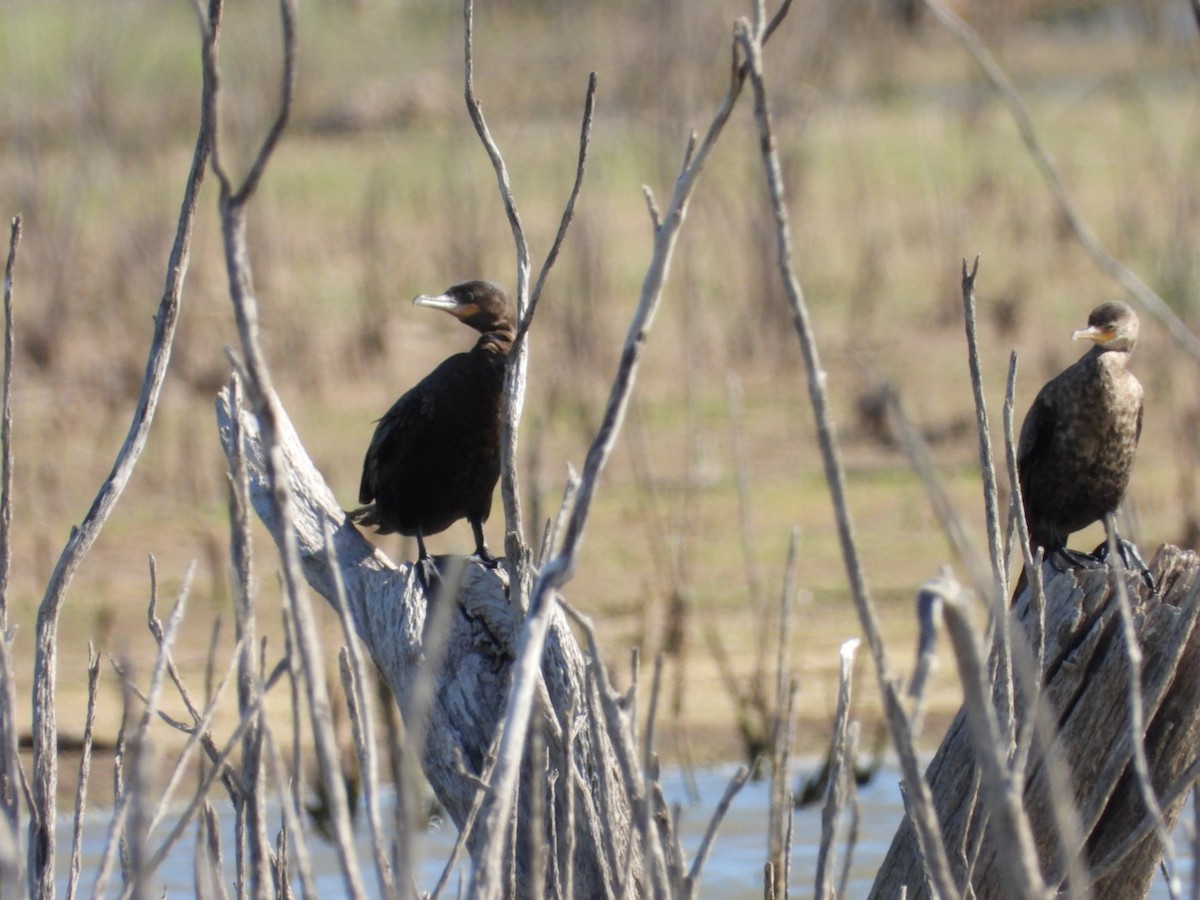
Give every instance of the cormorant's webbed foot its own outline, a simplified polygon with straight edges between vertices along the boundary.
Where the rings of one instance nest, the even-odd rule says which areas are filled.
[[[427,597],[433,597],[441,586],[442,578],[438,568],[436,559],[427,555],[419,558],[414,564],[418,579]]]
[[[426,594],[432,597],[441,582],[441,575],[437,568],[436,560],[428,554],[420,528],[415,535],[418,546],[418,558],[415,564],[418,578]]]
[[[1096,569],[1104,565],[1103,559],[1095,553],[1089,554],[1063,546],[1056,551],[1066,562],[1068,568]]]
[[[1116,539],[1118,553],[1125,568],[1131,571],[1137,571],[1148,588],[1152,592],[1156,590],[1156,582],[1148,566],[1134,543],[1123,538],[1118,535]],[[1097,547],[1093,554],[1096,559],[1107,562],[1109,550],[1107,540]]]

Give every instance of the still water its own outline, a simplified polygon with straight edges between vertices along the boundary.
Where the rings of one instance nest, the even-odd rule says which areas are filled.
[[[726,900],[749,900],[763,897],[762,878],[767,852],[766,824],[770,788],[766,781],[747,783],[736,796],[723,823],[701,879],[701,896]],[[903,814],[896,769],[885,766],[869,784],[858,789],[861,818],[847,897],[864,898]],[[690,860],[736,767],[697,770],[690,779],[694,796],[682,771],[665,771],[662,784],[669,803],[681,803],[682,842]],[[819,805],[795,812],[790,884],[792,898],[811,898],[821,829]],[[456,836],[452,825],[433,826],[417,842],[421,860],[418,879],[421,889],[430,890],[439,878]],[[194,828],[177,845],[159,873],[168,898],[194,897],[193,864]],[[335,900],[346,894],[334,848],[314,837],[308,842],[322,900]],[[110,817],[107,810],[90,815],[86,824],[82,871],[93,874],[99,867]],[[376,886],[368,835],[361,819],[356,830],[358,852],[368,893],[375,894]],[[70,852],[71,823],[64,819],[59,826],[60,894],[65,891],[66,862]],[[222,809],[222,851],[232,880],[232,812]],[[1186,853],[1181,853],[1179,875],[1188,886],[1191,869]],[[1160,878],[1149,895],[1157,899],[1169,896]],[[91,896],[90,879],[83,877],[81,896]],[[839,845],[835,872],[841,872],[843,846]],[[120,882],[118,873],[110,885]]]

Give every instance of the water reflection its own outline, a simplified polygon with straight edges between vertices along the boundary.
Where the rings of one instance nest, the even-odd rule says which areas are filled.
[[[766,822],[769,803],[768,782],[747,783],[733,802],[721,828],[701,879],[701,896],[735,900],[762,898],[763,867],[767,856]],[[865,897],[903,814],[896,769],[885,766],[871,783],[859,789],[861,817],[847,897]],[[683,845],[691,860],[715,809],[736,769],[728,767],[695,771],[692,781],[700,799],[693,803],[682,771],[665,771],[662,785],[669,803],[682,803],[680,818]],[[821,809],[818,805],[795,813],[791,867],[792,898],[811,898],[821,829]],[[418,883],[423,890],[431,889],[441,874],[456,837],[454,827],[442,823],[423,833],[415,845],[420,861]],[[194,897],[193,858],[195,827],[175,847],[159,873],[167,897]],[[86,823],[82,862],[81,895],[91,895],[91,878],[100,866],[110,811],[104,810],[89,815]],[[336,853],[330,845],[313,837],[309,847],[322,900],[334,900],[345,895]],[[369,895],[377,891],[367,830],[360,818],[356,831],[357,849]],[[233,871],[232,812],[227,806],[220,809],[223,857],[230,884]],[[59,828],[60,894],[65,892],[72,823],[63,818]],[[1189,885],[1191,868],[1186,851],[1180,846],[1180,878]],[[1169,896],[1161,879],[1157,880],[1148,896],[1161,899]],[[835,874],[841,871],[844,847],[839,843]],[[457,872],[447,895],[456,896]],[[164,824],[157,833],[166,834],[169,825]],[[119,872],[109,883],[119,885]],[[277,809],[270,820],[278,822]],[[384,809],[385,823],[391,811]]]

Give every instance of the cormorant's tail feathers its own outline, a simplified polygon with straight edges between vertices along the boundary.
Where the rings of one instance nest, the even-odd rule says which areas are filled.
[[[373,502],[346,512],[347,516],[351,522],[363,527],[374,527],[379,535],[392,533],[392,529],[385,527],[379,517],[379,510]]]

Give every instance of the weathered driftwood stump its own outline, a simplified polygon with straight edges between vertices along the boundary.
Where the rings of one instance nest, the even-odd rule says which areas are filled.
[[[1060,573],[1048,562],[1043,569],[1046,584],[1046,631],[1043,697],[1058,759],[1064,764],[1082,842],[1078,858],[1091,881],[1092,896],[1107,898],[1144,897],[1164,852],[1154,830],[1144,830],[1146,811],[1133,774],[1127,656],[1114,581],[1108,568]],[[1144,700],[1145,750],[1155,793],[1162,799],[1167,824],[1173,827],[1188,792],[1165,799],[1200,754],[1200,641],[1195,587],[1200,571],[1196,554],[1164,545],[1151,565],[1159,590],[1152,596],[1136,575],[1125,573],[1137,639],[1143,654],[1141,686]],[[981,898],[1005,896],[983,806],[965,711],[959,711],[927,771],[944,840],[956,882],[965,889],[968,871],[976,895]],[[1027,765],[1024,797],[1045,882],[1053,889],[1067,879],[1064,848],[1054,816],[1045,756],[1035,740]],[[909,898],[931,896],[912,824],[907,818],[896,834],[870,896],[893,899],[907,885]],[[1014,618],[1032,635],[1028,588],[1014,606]],[[1114,852],[1140,830],[1142,835],[1113,868]],[[969,864],[975,847],[980,849],[972,872]],[[1026,718],[1018,709],[1018,724]]]
[[[422,766],[436,796],[460,829],[466,822],[502,718],[523,614],[508,600],[504,573],[467,561],[448,622],[442,663],[434,673],[426,673],[427,627],[436,615],[411,564],[394,565],[356,530],[305,451],[289,421],[281,419],[279,439],[289,474],[295,513],[294,527],[304,576],[314,590],[334,604],[335,590],[323,534],[330,530],[356,631],[394,694],[408,727],[427,704]],[[622,882],[632,878],[627,896],[640,896],[640,841],[631,846],[630,799],[602,721],[598,722],[595,689],[586,672],[586,661],[560,610],[555,610],[549,627],[533,724],[541,730],[544,755],[534,768],[528,744],[519,787],[515,845],[511,849],[515,891],[529,896],[536,847],[548,853],[546,878],[572,879],[576,896],[615,896]],[[271,500],[259,430],[252,414],[239,412],[253,506],[277,542],[283,533]],[[227,390],[217,401],[218,427],[227,457],[236,451]],[[432,675],[432,696],[423,696],[419,683]],[[535,815],[534,791],[541,797],[541,815]],[[473,856],[483,848],[468,843]]]

